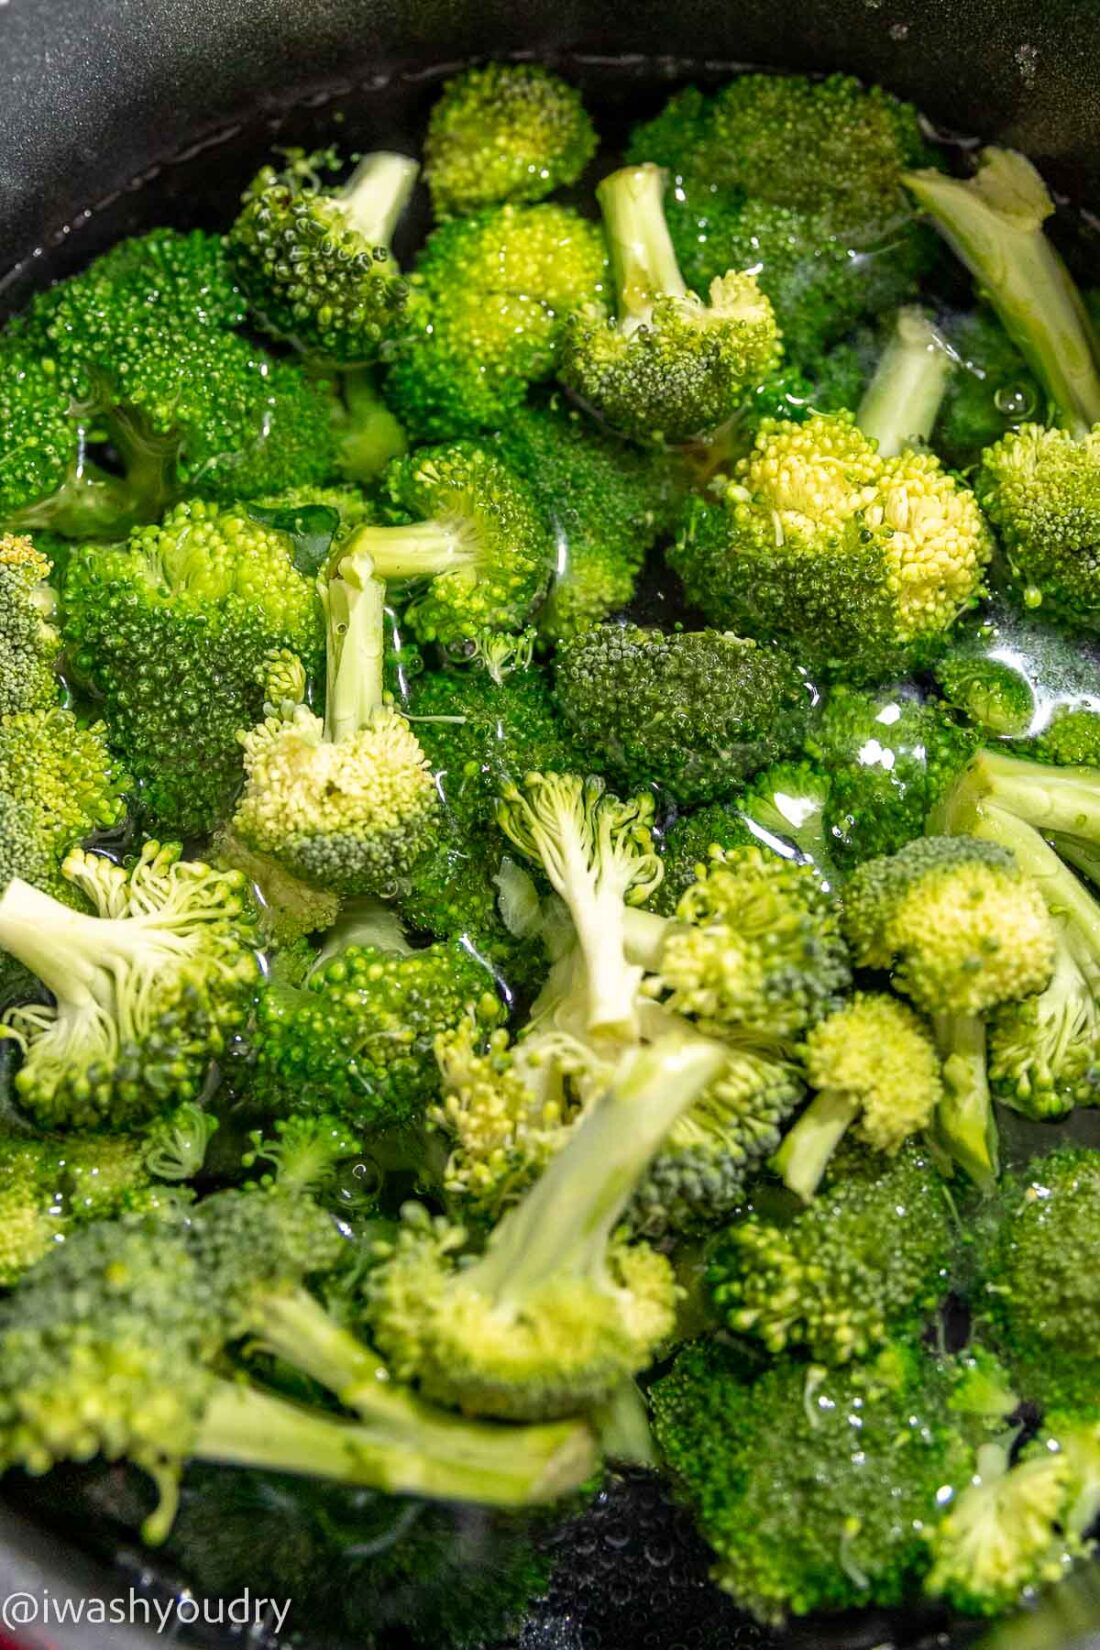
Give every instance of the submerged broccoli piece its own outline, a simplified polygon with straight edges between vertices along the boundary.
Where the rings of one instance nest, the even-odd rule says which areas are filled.
[[[277,338],[289,340],[310,355],[347,365],[374,359],[400,327],[407,294],[391,250],[392,237],[414,187],[419,169],[416,162],[396,154],[376,151],[362,159],[341,189],[327,187],[326,175],[341,170],[341,162],[333,149],[311,155],[290,149],[281,170],[265,165],[244,194],[242,211],[228,237],[227,246],[240,282],[262,326]]]
[[[935,428],[935,448],[953,468],[970,469],[984,450],[1022,422],[1036,418],[1044,400],[1036,379],[993,312],[983,305],[974,310],[942,319],[940,323],[954,357],[955,367],[949,378]]]
[[[560,187],[575,182],[596,150],[596,133],[576,90],[542,65],[492,62],[482,67],[468,69],[448,80],[431,114],[425,145],[425,174],[436,213],[441,217],[469,212],[504,201],[538,201]]]
[[[646,1366],[673,1325],[676,1288],[668,1261],[642,1244],[630,1245],[612,1235],[634,1189],[671,1125],[722,1067],[723,1053],[712,1045],[673,1036],[635,1055],[583,1117],[529,1192],[495,1225],[485,1252],[467,1266],[455,1263],[467,1241],[465,1232],[414,1205],[396,1239],[365,1279],[366,1319],[399,1378],[416,1381],[427,1395],[473,1413],[519,1418],[542,1418],[577,1412],[606,1400],[627,1379]]]
[[[5,1034],[15,1039],[25,1055],[14,1084],[22,1106],[42,1125],[84,1126],[107,1120],[116,1127],[139,1122],[200,1093],[210,1064],[245,1025],[259,979],[255,925],[243,895],[243,878],[180,859],[180,848],[151,842],[128,870],[105,859],[73,849],[62,868],[66,877],[100,914],[91,916],[73,910],[16,878],[0,898],[0,948],[16,956],[54,995],[52,1005],[28,1004],[9,1009],[3,1019]]]
[[[288,648],[311,673],[320,665],[324,626],[312,579],[297,569],[292,536],[251,518],[245,508],[224,511],[199,501],[178,505],[159,526],[136,531],[125,548],[82,547],[73,551],[65,581],[63,633],[74,672],[102,701],[113,740],[139,786],[146,818],[190,836],[207,832],[227,816],[243,770],[239,732],[258,721],[265,700],[270,654]]]
[[[63,884],[57,873],[68,850],[98,832],[117,828],[126,816],[125,793],[131,783],[108,748],[108,731],[102,722],[82,726],[72,711],[58,707],[0,717],[0,790],[25,812],[26,832],[51,868],[46,885],[64,898]]]
[[[52,566],[27,537],[0,533],[0,716],[43,708],[54,702],[58,690],[54,667],[61,642],[52,621],[55,596],[47,583]]]
[[[716,631],[662,633],[660,629],[607,624],[593,628],[559,651],[556,674],[556,696],[572,732],[601,769],[632,781],[655,782],[681,803],[701,802],[732,793],[753,772],[798,748],[810,702],[807,684],[790,660],[780,651]]]
[[[1084,739],[1086,722],[1100,715],[1100,656],[1094,643],[996,602],[954,638],[950,650],[937,667],[937,681],[946,698],[988,737],[1027,742],[1022,748],[1049,761],[1061,762],[1063,750],[1071,763],[1085,758],[1068,756],[1069,744]]]
[[[689,596],[712,624],[787,644],[801,665],[857,683],[878,680],[936,654],[951,623],[975,600],[993,544],[974,497],[929,454],[908,452],[884,459],[846,413],[812,416],[802,424],[764,419],[751,452],[739,462],[716,502],[696,501],[670,559]]]
[[[609,241],[617,302],[617,319],[610,325],[601,306],[578,310],[569,321],[563,341],[562,380],[615,428],[641,441],[685,441],[724,422],[747,389],[766,377],[779,361],[779,336],[773,309],[752,275],[730,270],[711,283],[707,302],[687,289],[676,261],[663,210],[666,176],[659,167],[648,165],[618,170],[597,187]]]
[[[708,1292],[722,1322],[734,1333],[757,1336],[772,1354],[804,1348],[815,1362],[838,1364],[871,1356],[894,1334],[920,1335],[924,1320],[946,1295],[959,1234],[950,1194],[924,1149],[907,1143],[887,1165],[876,1152],[844,1144],[830,1165],[819,1193],[806,1210],[769,1209],[767,1196],[742,1220],[729,1227],[711,1256],[707,1273]]]
[[[1057,952],[1057,933],[1040,888],[1006,847],[971,836],[930,836],[910,842],[895,855],[867,861],[855,872],[845,890],[844,927],[856,966],[893,970],[893,983],[930,1016],[944,1067],[944,1095],[936,1114],[937,1131],[945,1147],[975,1181],[987,1184],[997,1173],[996,1129],[988,1084],[985,1015],[1004,1004],[1019,1002],[1049,985]]]
[[[1030,612],[1041,608],[1044,616],[1094,631],[1100,623],[1100,591],[1095,572],[1095,548],[1100,530],[1100,431],[1082,435],[1029,423],[1006,435],[984,453],[975,484],[980,503],[997,531],[1003,551],[1003,573],[1012,598]]]

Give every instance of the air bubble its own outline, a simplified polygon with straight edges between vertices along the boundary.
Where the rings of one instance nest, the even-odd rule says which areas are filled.
[[[1017,421],[1027,418],[1033,414],[1035,409],[1035,397],[1033,391],[1025,385],[1005,385],[996,391],[994,401],[997,408],[1006,417]]]

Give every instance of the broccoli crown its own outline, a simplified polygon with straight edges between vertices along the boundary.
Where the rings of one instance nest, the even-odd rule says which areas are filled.
[[[1021,874],[1010,851],[996,844],[969,837],[923,837],[905,845],[897,854],[864,862],[846,885],[843,928],[857,966],[893,970],[894,983],[920,1007],[932,1014],[974,1015],[1042,989],[1049,982],[1055,958],[1055,933],[1039,885]]]
[[[665,633],[658,629],[608,624],[593,628],[560,650],[556,675],[557,697],[569,727],[600,767],[633,781],[656,782],[682,803],[706,801],[731,792],[751,773],[797,748],[803,733],[809,700],[805,680],[783,653],[716,631]]]
[[[25,801],[17,800],[0,787],[0,886],[6,886],[11,879],[16,877],[40,887],[48,886],[55,877],[57,868],[47,842],[38,829],[39,821],[33,805]],[[0,951],[0,1004],[7,1001],[9,984],[18,984],[22,972],[12,958]],[[9,978],[14,970],[15,980]]]
[[[879,1152],[894,1156],[906,1139],[929,1124],[942,1092],[936,1050],[919,1019],[908,1006],[884,994],[856,992],[848,1002],[809,1031],[803,1053],[806,1075],[812,1089],[827,1093],[852,1110],[854,1135]]]
[[[53,702],[58,690],[53,668],[59,647],[59,638],[52,624],[52,596],[47,584],[52,564],[36,550],[29,538],[0,533],[0,716],[43,708]]]
[[[4,463],[0,473],[0,520],[29,529],[55,527],[60,531],[92,532],[101,511],[113,526],[120,504],[116,489],[95,470],[80,469],[81,432],[87,425],[87,415],[70,416],[71,397],[59,381],[55,362],[22,338],[9,332],[0,336],[0,426],[4,431]]]
[[[940,704],[907,690],[868,692],[838,684],[832,688],[807,743],[807,752],[828,780],[829,792],[822,816],[834,862],[845,870],[875,856],[894,853],[924,831],[925,821],[974,752],[978,737]]]
[[[936,1518],[942,1490],[969,1477],[972,1459],[946,1415],[951,1379],[926,1351],[891,1343],[871,1365],[848,1365],[827,1372],[784,1359],[751,1378],[735,1351],[717,1341],[696,1341],[687,1345],[650,1393],[657,1441],[718,1558],[717,1580],[744,1607],[765,1623],[814,1611],[900,1604],[927,1563],[923,1529]]]
[[[556,564],[550,592],[538,615],[541,635],[553,642],[567,641],[630,602],[647,550],[674,522],[679,508],[683,482],[675,465],[663,455],[641,450],[608,433],[556,395],[546,403],[517,409],[497,438],[503,456],[528,482],[550,526]]]
[[[1093,630],[1100,619],[1100,588],[1094,576],[1095,547],[1100,529],[1100,435],[1089,434],[1077,440],[1070,432],[1026,423],[1007,434],[984,453],[975,486],[983,509],[997,530],[1003,552],[1005,577],[1015,598],[1027,607]]]
[[[427,760],[407,720],[391,708],[377,709],[366,727],[335,741],[324,739],[324,721],[300,704],[289,718],[271,715],[244,737],[245,787],[233,816],[232,830],[256,852],[271,855],[303,881],[344,894],[378,893],[392,895],[427,844],[437,810],[437,795]]]
[[[774,1354],[802,1348],[816,1361],[834,1365],[869,1358],[895,1333],[918,1331],[949,1288],[951,1259],[957,1248],[956,1222],[948,1190],[927,1153],[915,1144],[905,1144],[885,1166],[878,1152],[846,1143],[832,1160],[816,1198],[803,1210],[769,1209],[767,1202],[727,1229],[711,1257],[706,1277],[710,1298],[723,1324],[736,1333],[754,1335]]]
[[[600,296],[607,274],[607,255],[599,228],[570,207],[551,203],[532,207],[508,205],[443,222],[431,233],[417,260],[416,273],[432,292],[469,287],[482,296],[501,294],[532,297],[545,308],[548,325],[558,316]],[[529,376],[545,375],[545,367]]]
[[[756,847],[712,850],[709,863],[699,866],[699,877],[683,894],[661,945],[654,987],[665,992],[671,1009],[695,1018],[705,1030],[773,1041],[797,1038],[831,1010],[850,981],[846,948],[841,936],[839,911],[813,867],[768,855]]]
[[[1082,670],[1081,650],[1074,641],[1047,625],[1022,616],[998,603],[979,615],[975,623],[960,628],[936,668],[936,679],[946,699],[989,737],[1024,738],[1037,733],[1059,702],[1073,704],[1075,692],[1094,671],[1091,660]]]
[[[117,827],[126,815],[124,796],[130,781],[108,749],[106,726],[100,722],[82,726],[71,711],[58,707],[0,717],[0,789],[27,810],[29,829],[56,868],[69,848],[96,832]]]
[[[52,1005],[30,1004],[8,1009],[3,1023],[24,1054],[14,1085],[21,1103],[42,1125],[93,1126],[107,1118],[117,1125],[138,1123],[200,1092],[210,1064],[245,1025],[259,977],[256,929],[240,875],[181,860],[179,847],[149,842],[130,869],[73,849],[61,871],[99,914],[84,916],[19,880],[10,884],[0,902],[0,946],[18,958],[53,993]]]
[[[968,469],[978,461],[984,448],[991,446],[1022,421],[1035,418],[1045,399],[1033,374],[992,311],[981,305],[978,309],[949,318],[943,327],[955,357],[955,369],[949,377],[935,428],[935,446],[953,467]]]
[[[576,89],[541,65],[491,62],[483,67],[468,69],[448,81],[431,113],[425,145],[425,174],[436,213],[442,217],[470,212],[505,201],[537,201],[578,178],[596,150],[596,133]]]
[[[803,423],[763,420],[752,451],[736,465],[735,478],[716,503],[697,502],[670,557],[689,597],[713,624],[788,643],[804,666],[853,681],[878,680],[936,651],[947,628],[975,598],[993,543],[973,495],[926,453],[906,452],[884,459],[844,412],[812,416]]]
[[[333,149],[313,154],[291,149],[281,169],[265,165],[244,194],[242,211],[229,235],[227,245],[235,271],[264,328],[321,359],[350,364],[372,360],[400,327],[408,291],[390,251],[390,239],[416,179],[416,164],[392,153],[367,155],[341,190],[330,187],[331,174],[341,170],[341,161]]]
[[[380,485],[391,526],[362,526],[344,546],[349,553],[368,556],[378,577],[388,581],[431,580],[413,593],[404,617],[417,640],[458,647],[488,631],[519,631],[549,572],[552,556],[548,532],[527,483],[485,447],[466,441],[421,450],[390,463]]]
[[[298,1188],[286,1192],[276,1189],[231,1188],[203,1199],[190,1216],[187,1237],[214,1314],[227,1341],[260,1331],[263,1323],[263,1303],[268,1296],[295,1290],[310,1276],[334,1270],[346,1250],[346,1242],[332,1216]]]
[[[1078,1105],[1095,1106],[1100,1098],[1100,1004],[1096,995],[1100,979],[1092,959],[1071,942],[1059,926],[1059,942],[1050,983],[1040,993],[1001,1006],[992,1016],[989,1027],[988,1074],[994,1097],[1025,1115],[1039,1119],[1059,1118]]]
[[[500,1012],[491,974],[463,942],[455,939],[407,953],[388,952],[373,946],[351,946],[312,972],[301,990],[272,980],[262,992],[257,1012],[256,1087],[271,1109],[284,1113],[336,1113],[353,1124],[382,1127],[418,1116],[439,1085],[434,1050],[436,1036],[460,1024],[471,1006],[489,1022]]]
[[[74,670],[102,700],[114,739],[141,791],[142,805],[151,819],[189,835],[201,835],[226,817],[240,779],[243,755],[237,734],[261,716],[270,652],[289,648],[311,672],[319,667],[323,637],[321,614],[312,581],[295,567],[291,536],[253,520],[245,512],[193,501],[172,509],[161,526],[137,530],[123,549],[79,548],[71,557],[65,584],[64,636]]]
[[[219,869],[240,871],[249,885],[258,911],[262,937],[278,952],[296,951],[308,935],[329,930],[339,916],[340,896],[330,889],[318,889],[297,878],[276,859],[254,851],[228,829],[221,829],[212,838],[210,858]]]

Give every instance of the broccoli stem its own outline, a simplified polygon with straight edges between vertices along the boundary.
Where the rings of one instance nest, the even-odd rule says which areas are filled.
[[[666,937],[672,926],[672,920],[653,912],[629,906],[624,913],[624,939],[625,953],[629,962],[649,973],[657,972]]]
[[[1100,963],[1100,907],[1035,827],[994,804],[984,803],[972,826],[972,835],[996,842],[1012,852],[1020,871],[1037,883],[1052,914],[1056,919],[1062,940],[1088,979],[1095,979]]]
[[[389,249],[394,231],[415,186],[419,171],[418,163],[397,153],[381,151],[365,156],[338,197],[343,215],[349,227],[361,235],[368,244]]]
[[[1053,832],[1100,844],[1100,785],[1095,770],[1090,768],[1065,768],[1023,760],[986,749],[979,753],[970,770],[969,778],[976,790],[997,806],[1045,833]]]
[[[636,1053],[610,1088],[586,1113],[524,1199],[495,1226],[484,1257],[462,1275],[463,1283],[505,1306],[519,1308],[525,1297],[550,1281],[571,1277],[604,1280],[608,1243],[640,1179],[678,1117],[723,1069],[727,1055],[717,1044],[672,1036]]]
[[[325,738],[329,743],[353,735],[368,726],[376,710],[382,705],[385,616],[385,587],[364,561],[348,558],[341,562],[338,576],[328,582],[324,598],[327,626]]]
[[[906,174],[904,181],[973,275],[978,286],[997,311],[1004,326],[1046,388],[1061,424],[1079,437],[1100,421],[1100,347],[1084,304],[1063,261],[1045,234],[1044,225],[1054,206],[1038,172],[1025,157],[1013,151],[987,147],[980,155],[977,176],[964,181],[931,169]]]
[[[688,291],[681,274],[662,206],[667,174],[653,163],[618,170],[602,181],[596,191],[603,216],[618,304],[618,319],[627,332],[648,322],[654,300],[661,296],[684,297]]]
[[[0,900],[0,947],[21,962],[62,1003],[78,1008],[112,1004],[112,965],[138,954],[149,942],[138,922],[89,916],[71,908],[18,878],[13,878]]]
[[[384,1428],[325,1416],[244,1384],[217,1380],[190,1453],[195,1458],[224,1464],[326,1478],[396,1494],[416,1494],[438,1499],[471,1501],[500,1506],[522,1506],[550,1500],[581,1482],[592,1465],[592,1451],[583,1429],[573,1425],[556,1429],[570,1436],[556,1459],[527,1458],[521,1445],[526,1429],[501,1429],[501,1446],[495,1468],[439,1460],[430,1446],[388,1436]],[[456,1432],[468,1425],[456,1418]]]
[[[473,564],[476,560],[476,551],[460,521],[428,521],[388,526],[367,525],[358,528],[348,541],[347,554],[338,571],[343,577],[346,561],[368,557],[378,577],[384,580],[406,580],[431,577]]]
[[[876,441],[881,456],[892,457],[911,447],[929,441],[945,392],[952,362],[944,342],[924,312],[912,305],[899,310],[894,330],[859,407],[857,423],[865,434]]]
[[[834,1090],[821,1090],[785,1137],[771,1164],[788,1187],[808,1203],[812,1200],[830,1159],[859,1111],[859,1101],[847,1093]]]
[[[339,423],[339,463],[344,474],[352,480],[366,483],[375,480],[393,458],[404,455],[408,448],[408,441],[401,424],[382,399],[370,368],[348,370],[341,378],[346,415]]]
[[[933,1016],[933,1030],[943,1065],[944,1095],[936,1112],[936,1135],[949,1154],[980,1187],[987,1189],[994,1185],[998,1172],[997,1134],[987,1073],[985,1022],[978,1016],[945,1014]]]

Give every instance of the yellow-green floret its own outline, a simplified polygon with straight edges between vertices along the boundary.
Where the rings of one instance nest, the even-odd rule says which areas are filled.
[[[43,707],[52,702],[57,691],[53,667],[61,644],[52,621],[54,598],[48,584],[51,565],[27,537],[0,533],[0,716]]]
[[[975,485],[982,506],[999,535],[1007,577],[1015,598],[1027,608],[1091,630],[1100,622],[1100,584],[1096,572],[1096,553],[1100,535],[1100,430],[1076,438],[1068,431],[1030,423],[1008,433],[984,452]]]
[[[39,849],[48,856],[53,883],[61,882],[56,873],[67,851],[98,831],[112,830],[123,821],[126,811],[124,796],[130,781],[109,749],[107,729],[103,723],[82,724],[71,710],[55,707],[0,717],[0,790],[28,812],[28,829]]]

